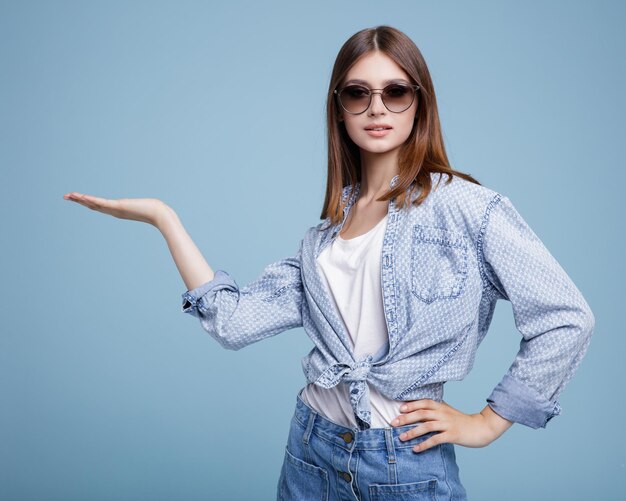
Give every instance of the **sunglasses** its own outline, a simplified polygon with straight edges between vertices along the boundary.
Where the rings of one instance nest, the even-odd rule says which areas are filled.
[[[412,105],[416,93],[420,86],[415,84],[407,84],[395,83],[387,86],[383,89],[371,89],[358,84],[349,85],[340,89],[335,89],[333,94],[337,96],[340,106],[347,112],[351,114],[360,114],[366,111],[371,104],[372,96],[375,90],[382,91],[376,93],[381,95],[382,102],[387,109],[394,113],[400,113],[406,110]]]

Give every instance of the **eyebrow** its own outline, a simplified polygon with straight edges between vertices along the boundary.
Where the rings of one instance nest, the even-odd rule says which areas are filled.
[[[409,84],[411,83],[402,78],[395,78],[397,79],[393,79],[387,80],[383,82],[383,86],[386,86],[392,83],[404,83]],[[369,86],[369,82],[359,79],[352,79],[348,81],[343,85],[355,84],[359,84],[367,86]]]

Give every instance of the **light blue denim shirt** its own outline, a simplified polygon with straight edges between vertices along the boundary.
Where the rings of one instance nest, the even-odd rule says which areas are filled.
[[[301,361],[307,381],[328,389],[342,381],[349,383],[351,403],[359,428],[370,428],[371,418],[368,383],[388,398],[405,401],[426,398],[442,401],[444,382],[463,379],[472,368],[478,346],[487,333],[498,298],[511,301],[516,328],[521,334],[520,348],[507,372],[486,400],[489,406],[504,418],[534,428],[545,427],[548,421],[562,411],[557,399],[587,351],[595,322],[594,314],[576,286],[505,195],[455,176],[447,186],[438,174],[432,174],[433,189],[422,205],[400,208],[390,199],[381,255],[381,286],[389,340],[379,352],[354,360],[349,335],[324,282],[316,260],[322,250],[337,237],[359,192],[360,184],[343,187],[343,222],[331,226],[328,219],[307,230],[295,255],[267,265],[256,280],[241,288],[227,271],[217,270],[212,280],[183,294],[182,312],[198,317],[202,327],[226,349],[236,350],[292,328],[303,327],[315,346]]]

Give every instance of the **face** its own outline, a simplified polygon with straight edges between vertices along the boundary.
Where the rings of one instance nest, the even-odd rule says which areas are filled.
[[[340,115],[339,120],[344,122],[348,134],[352,141],[364,151],[370,153],[388,153],[399,149],[409,136],[412,130],[419,100],[417,94],[408,110],[398,113],[389,111],[382,102],[381,95],[377,90],[372,96],[370,107],[363,113],[356,115],[348,113],[340,107]],[[383,89],[392,80],[409,84],[413,83],[407,73],[390,58],[386,55],[377,51],[365,55],[351,67],[339,88],[346,86],[356,79],[363,81],[359,83],[370,89]],[[366,130],[373,124],[380,124],[391,128],[383,132],[375,132]]]

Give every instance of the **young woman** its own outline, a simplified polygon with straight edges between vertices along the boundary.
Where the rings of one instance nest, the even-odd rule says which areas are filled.
[[[420,51],[404,33],[384,25],[355,33],[341,48],[334,65],[327,100],[328,152],[327,189],[320,224],[307,230],[295,255],[268,265],[255,281],[241,288],[226,270],[211,270],[172,209],[156,198],[110,200],[73,192],[64,197],[112,216],[151,223],[162,232],[188,290],[184,293],[182,311],[198,318],[203,328],[225,348],[234,350],[301,325],[316,345],[301,362],[308,384],[298,393],[278,485],[278,499],[303,500],[466,499],[453,446],[486,447],[516,422],[534,428],[544,427],[561,409],[557,399],[585,355],[594,327],[594,316],[583,296],[506,196],[483,186],[471,176],[451,169],[445,151],[432,81]],[[497,299],[511,300],[516,325],[523,338],[516,358],[479,413],[466,414],[443,401],[443,383],[464,378],[472,367],[476,350],[487,332]]]

